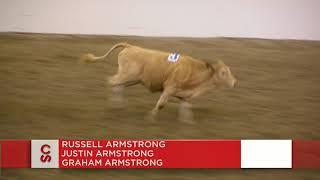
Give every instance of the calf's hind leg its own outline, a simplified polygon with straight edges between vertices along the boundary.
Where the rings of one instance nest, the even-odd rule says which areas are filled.
[[[138,76],[132,72],[123,72],[122,68],[121,67],[119,63],[119,69],[117,74],[109,78],[108,81],[109,83],[112,87],[113,94],[110,98],[114,103],[123,104],[123,92],[124,88],[130,86],[140,83],[140,80],[137,78]]]
[[[124,102],[123,95],[124,88],[130,86],[140,83],[140,81],[138,80],[133,80],[121,77],[117,74],[109,78],[109,83],[112,87],[112,92],[113,92],[111,96],[110,95],[110,100],[114,103],[123,105]]]

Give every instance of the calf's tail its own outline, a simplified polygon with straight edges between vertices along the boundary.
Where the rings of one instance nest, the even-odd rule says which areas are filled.
[[[105,58],[114,50],[120,47],[128,47],[132,45],[125,43],[119,43],[115,45],[107,52],[107,53],[102,56],[94,56],[94,55],[90,53],[86,54],[81,57],[81,60],[85,62],[95,62],[99,60],[101,60]]]

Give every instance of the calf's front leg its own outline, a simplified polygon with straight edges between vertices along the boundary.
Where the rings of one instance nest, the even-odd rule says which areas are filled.
[[[190,124],[194,124],[195,123],[193,119],[193,113],[191,109],[192,108],[192,104],[184,100],[183,99],[181,103],[180,103],[178,115],[178,120],[180,120],[182,122]]]
[[[157,102],[156,106],[154,107],[148,115],[149,116],[147,116],[149,120],[155,121],[156,115],[157,115],[159,110],[163,108],[166,103],[167,103],[170,96],[171,96],[172,92],[171,90],[167,89],[168,90],[164,90],[159,99]]]

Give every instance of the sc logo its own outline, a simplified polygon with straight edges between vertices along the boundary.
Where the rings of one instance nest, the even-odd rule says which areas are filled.
[[[45,163],[47,162],[51,162],[52,156],[51,158],[50,152],[51,154],[50,148],[51,150],[51,146],[47,144],[45,144],[41,146],[40,150],[42,155],[40,157],[41,162]]]

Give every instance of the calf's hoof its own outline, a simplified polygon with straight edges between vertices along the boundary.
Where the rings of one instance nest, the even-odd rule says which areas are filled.
[[[190,111],[183,111],[181,114],[181,111],[178,117],[178,120],[181,122],[188,124],[194,124],[196,123],[193,118],[193,113]]]
[[[191,118],[183,118],[179,117],[178,120],[181,122],[188,124],[196,124],[196,122]]]
[[[120,96],[114,95],[115,96],[110,96],[109,99],[109,101],[111,101],[113,107],[116,108],[125,108],[127,103],[127,101]]]
[[[144,120],[145,118],[145,120],[150,122],[153,123],[157,121],[157,116],[156,115],[157,113],[153,110],[149,112],[145,115]]]

